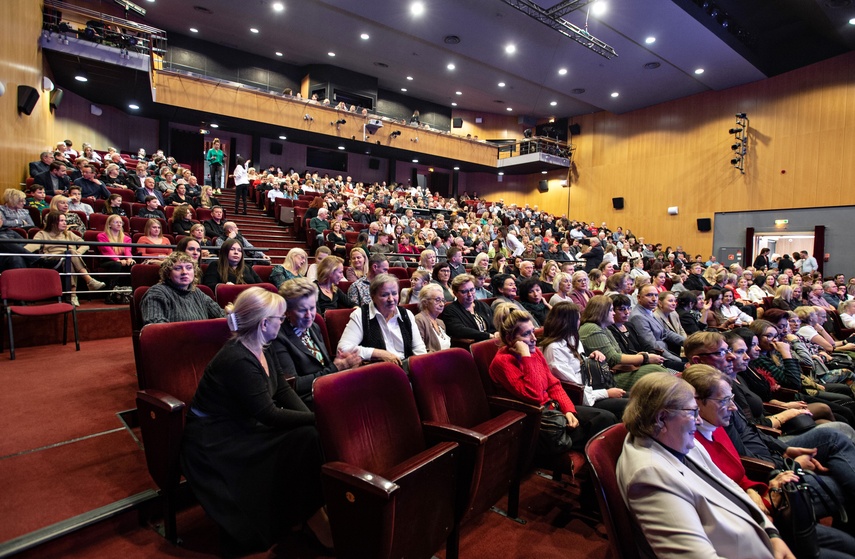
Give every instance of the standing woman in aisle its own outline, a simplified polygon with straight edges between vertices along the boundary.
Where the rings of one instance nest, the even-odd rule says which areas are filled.
[[[195,495],[205,510],[217,523],[227,537],[224,552],[236,555],[268,549],[294,524],[302,523],[327,547],[333,546],[328,523],[323,507],[320,470],[324,461],[314,415],[292,389],[267,346],[275,339],[285,319],[286,303],[281,297],[262,288],[251,288],[240,294],[235,302],[226,306],[227,324],[233,336],[207,366],[188,411],[181,455],[182,469]]]
[[[222,180],[222,171],[224,163],[224,153],[220,148],[220,141],[218,137],[213,140],[212,146],[208,151],[206,155],[207,162],[208,160],[211,177],[211,184],[216,194],[221,194]]]
[[[239,202],[243,200],[243,215],[247,215],[246,206],[249,183],[248,169],[249,161],[238,155],[236,158],[236,166],[233,175],[236,189],[235,198],[235,207],[234,211],[236,215],[238,214]]]

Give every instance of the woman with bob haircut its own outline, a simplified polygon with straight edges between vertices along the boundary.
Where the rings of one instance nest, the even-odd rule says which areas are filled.
[[[285,257],[282,265],[275,265],[270,275],[270,282],[274,284],[277,289],[287,280],[299,277],[305,277],[308,270],[308,255],[305,250],[296,247],[291,249]]]
[[[285,319],[286,303],[279,295],[255,286],[243,292],[226,309],[228,327],[234,334],[207,366],[188,410],[181,455],[182,469],[194,494],[225,535],[224,552],[235,555],[269,549],[294,525],[302,523],[325,546],[332,547],[333,542],[323,504],[320,470],[324,461],[314,415],[292,389],[267,346],[275,339]]]
[[[317,272],[317,278],[314,283],[318,286],[317,309],[320,314],[324,315],[327,310],[336,309],[353,308],[353,305],[345,292],[338,288],[337,283],[343,279],[343,260],[336,256],[329,255],[324,258],[318,263]]]
[[[228,284],[253,284],[262,283],[259,277],[249,264],[245,263],[243,250],[239,239],[228,239],[221,245],[217,262],[213,262],[208,266],[201,282],[216,293],[216,286],[223,283]]]
[[[141,311],[143,324],[180,322],[216,318],[223,318],[224,312],[212,298],[196,288],[199,282],[199,270],[196,260],[188,253],[175,251],[164,259],[161,265],[159,283],[148,289],[141,302]]]
[[[722,473],[704,449],[695,443],[694,435],[701,423],[694,389],[685,381],[666,373],[652,373],[640,379],[632,389],[623,420],[628,433],[616,469],[617,481],[626,504],[637,521],[652,551],[657,558],[710,557],[726,557],[730,559],[795,559],[775,527],[739,486]]]
[[[451,339],[446,330],[446,326],[443,320],[439,318],[445,307],[445,302],[441,287],[435,284],[426,284],[420,291],[418,297],[419,312],[415,317],[416,324],[428,352],[440,351],[451,347]]]

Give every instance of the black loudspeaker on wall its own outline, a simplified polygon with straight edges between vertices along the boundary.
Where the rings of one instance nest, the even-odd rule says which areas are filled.
[[[569,127],[569,131],[571,135],[575,136],[580,135],[581,131],[581,126],[578,124],[571,124]]]
[[[58,88],[51,91],[50,96],[49,104],[51,109],[54,110],[59,108],[63,98],[64,94],[64,90]]]
[[[453,118],[453,120],[452,124],[453,128],[462,128],[463,124],[463,119],[461,118]]]
[[[270,147],[270,154],[275,155],[282,155],[283,151],[283,144],[276,142],[271,142]]]
[[[541,192],[547,192],[548,190],[548,181],[546,180],[541,180],[539,181],[538,190]]]
[[[707,232],[711,230],[711,218],[697,218],[697,230],[703,232]]]
[[[380,167],[380,160],[375,158],[370,158],[368,162],[368,168],[374,170],[378,170]]]
[[[624,207],[624,198],[622,197],[614,197],[616,198],[612,198],[613,208],[616,209],[623,209]]]
[[[39,93],[35,88],[24,85],[18,85],[18,112],[30,116],[39,98]]]

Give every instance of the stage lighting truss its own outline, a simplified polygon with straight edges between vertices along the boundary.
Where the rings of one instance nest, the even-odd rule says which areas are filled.
[[[730,162],[733,167],[739,170],[741,174],[745,174],[745,162],[747,155],[748,147],[749,120],[746,113],[738,113],[736,116],[736,125],[728,131],[734,136],[734,142],[731,146],[733,156]]]

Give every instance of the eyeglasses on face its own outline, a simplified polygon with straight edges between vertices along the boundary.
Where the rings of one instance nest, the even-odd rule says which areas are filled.
[[[712,401],[718,402],[721,408],[726,408],[730,406],[734,401],[733,395],[722,398],[705,398]]]
[[[732,352],[729,347],[724,349],[720,349],[714,352],[710,352],[700,353],[696,355],[707,356],[712,356],[725,357],[728,353],[732,353]]]
[[[681,411],[688,412],[692,416],[695,421],[699,418],[699,408],[695,407],[696,408],[681,408],[671,409],[667,411]]]

